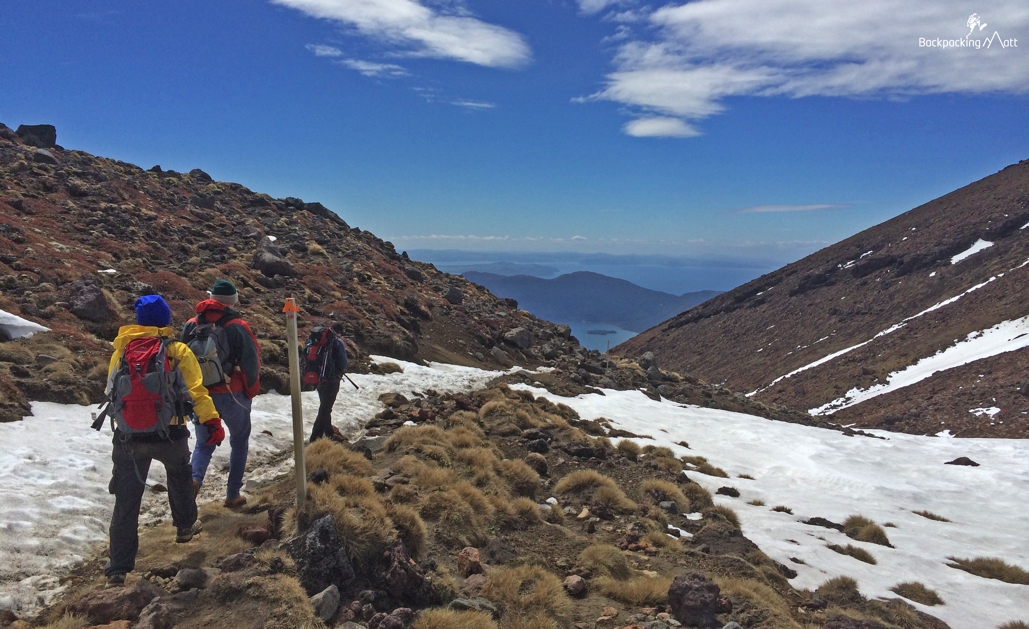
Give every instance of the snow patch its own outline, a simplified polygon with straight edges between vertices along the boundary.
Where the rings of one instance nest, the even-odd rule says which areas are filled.
[[[107,269],[99,270],[96,272],[100,273],[109,274],[115,274],[118,272],[114,269],[109,269],[111,268]]]
[[[4,330],[11,339],[24,338],[29,337],[38,332],[42,332],[49,331],[49,328],[43,326],[2,310],[0,310],[0,329]]]
[[[980,238],[967,250],[952,257],[951,264],[955,264],[983,250],[993,246],[994,242],[986,241]]]
[[[1001,411],[1001,409],[997,407],[989,407],[987,408],[978,408],[970,409],[969,412],[977,416],[977,417],[986,416],[991,419]]]

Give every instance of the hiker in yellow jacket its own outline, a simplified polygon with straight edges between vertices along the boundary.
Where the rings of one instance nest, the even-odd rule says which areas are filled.
[[[137,325],[122,326],[114,343],[114,351],[109,366],[107,391],[111,402],[104,414],[110,413],[114,426],[113,472],[109,490],[116,498],[110,529],[110,559],[104,570],[110,588],[124,585],[125,575],[133,569],[138,548],[138,518],[147,474],[153,459],[163,462],[167,473],[168,493],[174,526],[177,530],[176,543],[188,542],[201,529],[192,486],[187,420],[193,411],[210,430],[209,444],[216,445],[226,437],[220,417],[205,387],[197,359],[187,345],[179,341],[171,323],[171,309],[159,295],[146,295],[135,302]],[[99,429],[103,416],[93,428]]]

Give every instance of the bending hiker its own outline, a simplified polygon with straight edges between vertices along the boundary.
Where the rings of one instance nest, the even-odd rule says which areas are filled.
[[[213,449],[224,437],[217,411],[203,384],[198,362],[186,345],[174,339],[169,305],[158,295],[148,295],[135,300],[136,324],[121,327],[115,341],[108,374],[107,392],[110,402],[92,426],[99,431],[108,414],[114,426],[113,471],[108,491],[115,495],[115,505],[110,527],[110,558],[104,570],[109,588],[124,585],[125,575],[134,569],[138,546],[138,518],[147,475],[153,458],[164,464],[173,523],[177,530],[176,542],[187,542],[202,529],[192,489],[187,419],[194,411],[210,430],[206,441]]]
[[[198,303],[196,307],[196,316],[188,321],[183,329],[181,339],[187,343],[196,355],[203,373],[203,380],[229,432],[230,454],[225,507],[236,508],[246,505],[246,498],[240,495],[248,455],[249,439],[251,431],[251,401],[259,391],[260,354],[257,342],[249,326],[231,306],[238,304],[238,295],[235,286],[227,280],[217,280],[209,294],[209,298]],[[207,426],[201,423],[196,426],[197,443],[191,459],[194,493],[199,492],[216,446],[209,443]]]
[[[338,440],[343,439],[341,434],[331,423],[331,413],[338,394],[341,380],[344,376],[348,363],[348,358],[345,343],[341,337],[345,332],[344,324],[337,322],[331,328],[317,327],[312,330],[305,352],[305,381],[311,384],[317,384],[317,391],[319,398],[319,408],[310,439],[311,443],[322,437]]]

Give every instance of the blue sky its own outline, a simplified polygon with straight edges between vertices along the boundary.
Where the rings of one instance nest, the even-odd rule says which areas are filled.
[[[349,222],[394,242],[398,248],[635,253],[790,261],[1029,156],[1029,6],[1022,0],[967,3],[950,1],[718,0],[666,4],[635,0],[242,0],[166,2],[41,0],[0,4],[0,122],[56,124],[61,145],[138,164],[182,171],[197,168],[268,194],[321,201]],[[964,40],[966,34],[984,46],[941,49],[919,46],[919,39]]]

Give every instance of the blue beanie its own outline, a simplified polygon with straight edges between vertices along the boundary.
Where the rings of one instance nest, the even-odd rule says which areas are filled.
[[[137,299],[134,305],[138,325],[162,327],[170,325],[171,321],[171,311],[169,306],[160,295],[147,295]]]

